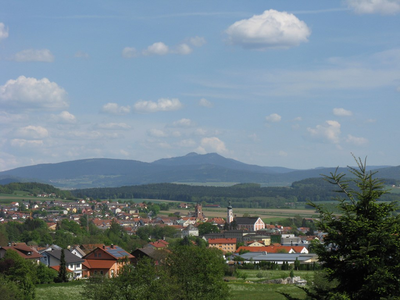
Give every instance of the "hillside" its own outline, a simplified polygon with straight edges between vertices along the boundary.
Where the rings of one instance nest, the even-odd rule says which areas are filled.
[[[258,183],[264,186],[288,186],[295,181],[315,177],[335,171],[335,168],[321,168],[306,170],[296,170],[279,167],[265,167],[247,164],[213,153],[201,155],[193,152],[185,156],[158,160],[151,163],[142,162],[133,160],[109,159],[87,159],[50,164],[42,164],[18,168],[11,170],[0,172],[0,182],[8,183],[13,181],[34,182],[32,181],[53,185],[60,188],[72,188],[115,187],[159,183],[194,183],[198,184],[241,183]],[[400,167],[380,168],[379,174],[386,174],[391,176],[383,178],[400,178]],[[348,172],[343,167],[339,172]]]

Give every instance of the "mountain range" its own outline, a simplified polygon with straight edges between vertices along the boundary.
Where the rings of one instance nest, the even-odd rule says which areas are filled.
[[[184,156],[162,159],[149,163],[133,160],[109,159],[104,158],[86,159],[65,162],[33,165],[0,172],[0,185],[14,181],[32,181],[50,184],[60,188],[72,188],[114,187],[155,183],[182,183],[216,185],[240,183],[259,183],[266,186],[287,186],[296,181],[328,174],[337,168],[320,168],[304,170],[298,170],[280,167],[265,167],[243,163],[236,160],[227,158],[215,153],[204,154],[190,153]],[[369,169],[379,171],[379,177],[387,179],[400,180],[400,167],[374,166]],[[338,172],[348,172],[347,168],[339,168]]]

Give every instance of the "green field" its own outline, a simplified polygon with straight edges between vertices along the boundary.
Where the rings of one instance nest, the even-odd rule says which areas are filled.
[[[275,300],[286,299],[279,292],[287,293],[294,297],[303,298],[305,297],[305,293],[300,289],[293,285],[269,284],[264,284],[259,282],[269,279],[274,279],[289,276],[289,271],[282,271],[278,270],[274,271],[270,270],[240,270],[239,272],[247,273],[246,281],[233,277],[229,277],[228,288],[229,286],[230,295],[229,299],[233,300],[246,299],[258,300],[265,299]],[[43,300],[56,300],[60,299],[67,300],[83,300],[80,293],[84,288],[84,281],[77,281],[73,282],[60,284],[52,284],[38,285],[36,289],[36,299]],[[314,278],[314,271],[295,271],[294,275],[310,281]],[[260,273],[264,276],[260,277],[259,273]]]

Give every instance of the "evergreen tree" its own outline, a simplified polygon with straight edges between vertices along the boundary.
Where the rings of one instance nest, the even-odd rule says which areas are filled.
[[[66,264],[65,257],[64,249],[62,249],[61,252],[60,263],[60,267],[58,275],[57,282],[66,282],[68,281],[67,274]]]
[[[358,168],[349,168],[354,177],[347,181],[344,174],[333,173],[325,179],[338,187],[338,192],[343,196],[336,198],[340,214],[334,214],[326,210],[323,206],[312,204],[320,213],[320,220],[319,229],[328,234],[324,238],[324,243],[316,246],[315,251],[318,255],[329,281],[338,281],[337,286],[332,289],[331,295],[339,295],[353,299],[376,299],[400,297],[400,238],[400,216],[395,213],[396,207],[394,203],[377,202],[386,192],[382,182],[374,177],[376,172],[367,172],[366,163],[356,158]]]

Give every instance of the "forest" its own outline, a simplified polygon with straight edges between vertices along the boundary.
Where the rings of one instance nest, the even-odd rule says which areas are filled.
[[[331,185],[322,178],[310,178],[295,182],[289,187],[263,187],[259,184],[251,183],[239,184],[228,187],[202,186],[181,184],[164,183],[133,186],[127,186],[116,188],[97,188],[74,190],[70,192],[77,197],[89,197],[95,199],[155,199],[174,200],[184,202],[203,202],[213,204],[227,205],[229,200],[237,208],[245,207],[254,208],[276,208],[290,206],[297,202],[305,203],[309,201],[315,202],[324,201],[331,201],[337,194]],[[387,194],[382,197],[381,201],[400,201],[400,194]]]

